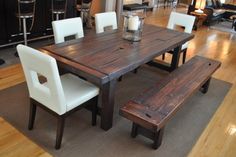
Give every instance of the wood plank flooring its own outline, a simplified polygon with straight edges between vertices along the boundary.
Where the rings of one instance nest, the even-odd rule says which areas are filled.
[[[8,66],[10,67],[3,68],[1,69],[0,67],[0,90],[10,87],[23,82],[25,81],[25,76],[24,78],[23,70],[20,64],[15,64],[17,65]]]
[[[51,157],[51,155],[47,153],[37,145],[30,140],[18,131],[8,123],[2,118],[0,116],[0,156],[3,157]]]
[[[204,26],[195,31],[194,30],[195,37],[190,43],[187,55],[187,59],[189,59],[195,55],[199,55],[210,58],[218,60],[222,62],[222,67],[212,76],[218,79],[226,81],[232,83],[233,85],[223,102],[196,143],[192,150],[188,156],[191,157],[235,157],[236,155],[236,98],[236,34],[231,34],[210,29],[210,28]],[[0,90],[8,87],[13,86],[24,81],[24,76],[20,65],[14,65],[0,70]],[[161,8],[154,11],[148,14],[148,16],[145,20],[146,23],[157,25],[165,27],[167,23],[171,9],[165,9]],[[178,12],[186,12],[186,9],[180,8],[182,9],[177,9]],[[167,60],[170,60],[170,58],[167,54]]]

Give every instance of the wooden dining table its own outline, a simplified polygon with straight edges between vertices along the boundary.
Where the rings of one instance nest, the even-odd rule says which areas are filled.
[[[40,48],[41,51],[50,55],[56,59],[59,67],[64,69],[84,78],[88,81],[93,83],[100,88],[99,100],[100,99],[101,128],[108,131],[112,126],[113,120],[114,98],[117,80],[121,76],[133,70],[146,63],[170,71],[172,71],[178,67],[181,45],[190,40],[195,36],[193,35],[152,25],[144,25],[141,41],[137,42],[129,41],[122,38],[122,30],[119,29],[98,34],[96,34],[94,30],[85,31],[85,37],[65,42],[60,44],[56,44]],[[164,65],[153,61],[154,58],[170,50],[174,50],[174,52],[171,63],[169,66]]]

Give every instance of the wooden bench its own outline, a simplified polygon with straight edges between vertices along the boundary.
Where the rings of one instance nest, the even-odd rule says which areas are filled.
[[[156,149],[161,145],[164,128],[169,119],[173,116],[189,97],[193,94],[200,89],[203,93],[207,92],[212,74],[219,68],[221,63],[217,61],[198,56],[195,56],[189,61],[171,73],[166,77],[160,81],[154,86],[142,93],[142,94],[131,100],[120,109],[120,114],[124,117],[132,121],[133,123],[131,135],[132,137],[136,137],[139,133],[153,140],[153,148]]]

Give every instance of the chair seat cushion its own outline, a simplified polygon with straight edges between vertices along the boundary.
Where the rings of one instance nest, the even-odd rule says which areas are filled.
[[[61,76],[61,81],[63,89],[65,94],[67,109],[67,111],[69,111],[96,96],[99,94],[99,88],[92,84],[72,74],[66,74]]]

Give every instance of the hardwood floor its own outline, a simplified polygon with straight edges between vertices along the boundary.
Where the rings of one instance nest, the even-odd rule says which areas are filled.
[[[212,76],[218,79],[226,81],[232,83],[233,85],[231,89],[220,106],[215,114],[189,154],[188,157],[235,157],[236,155],[236,111],[236,67],[236,34],[231,34],[214,30],[211,29],[205,26],[203,26],[197,30],[199,31],[193,31],[195,38],[191,41],[188,49],[187,58],[188,59],[195,55],[198,55],[218,60],[222,62],[222,67]],[[20,65],[14,65],[0,70],[0,90],[8,87],[13,86],[24,81],[24,76]],[[148,13],[148,16],[145,20],[146,23],[157,25],[165,27],[167,23],[171,9],[165,9],[165,10],[161,8],[150,13]],[[176,10],[179,12],[187,12],[182,8]],[[171,58],[167,55],[167,61]]]
[[[0,116],[0,156],[3,157],[51,157],[51,155],[47,153],[37,145],[30,140],[18,131],[8,123],[2,118]]]
[[[0,90],[10,87],[23,82],[25,81],[25,79],[22,68],[20,64],[15,64],[17,65],[8,66],[10,67],[3,68],[1,69],[0,67]]]

